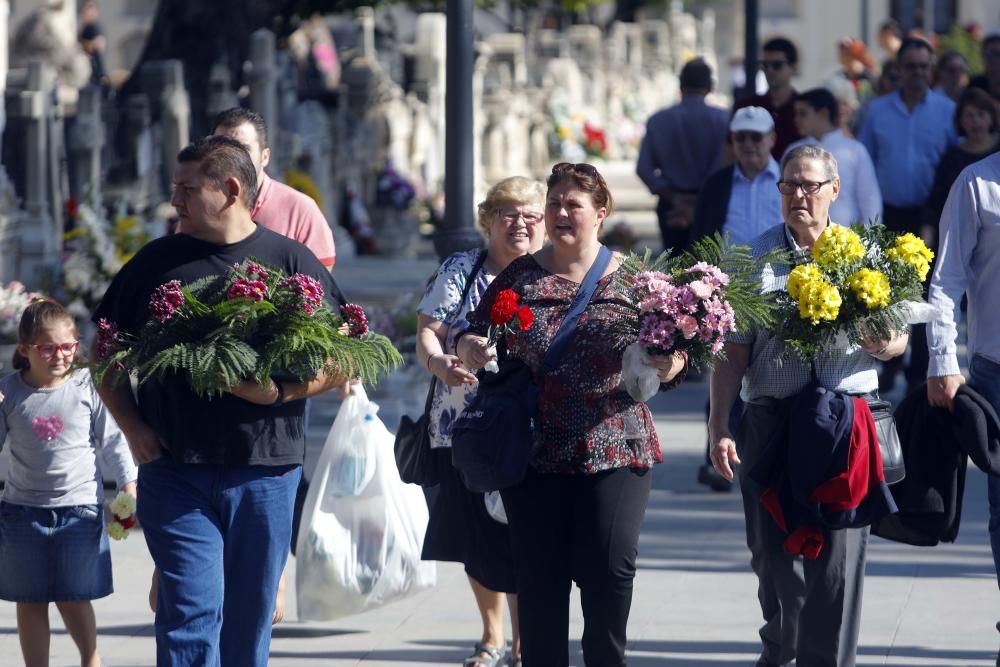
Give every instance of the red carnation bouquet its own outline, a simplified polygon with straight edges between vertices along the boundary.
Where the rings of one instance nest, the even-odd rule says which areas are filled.
[[[508,333],[515,334],[519,331],[526,331],[532,326],[534,319],[534,314],[527,306],[519,305],[520,295],[512,289],[505,289],[500,291],[490,309],[490,318],[491,324],[487,332],[488,347],[494,352],[494,358],[484,368],[490,372],[498,372],[499,368],[495,360],[495,347],[501,336]]]

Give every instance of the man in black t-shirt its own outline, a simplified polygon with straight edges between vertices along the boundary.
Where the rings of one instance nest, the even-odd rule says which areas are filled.
[[[303,400],[344,383],[345,378],[321,372],[307,383],[275,379],[264,389],[253,380],[242,381],[217,398],[198,398],[182,378],[144,382],[134,399],[127,382],[112,390],[109,379],[99,391],[125,435],[140,466],[138,518],[159,574],[156,632],[158,664],[185,665],[226,664],[267,665],[273,607],[279,579],[287,557],[294,499],[304,460]],[[319,281],[334,308],[343,300],[329,272],[305,246],[255,224],[250,216],[256,191],[256,172],[245,146],[227,137],[207,137],[188,146],[178,156],[172,202],[181,221],[183,233],[149,242],[115,277],[93,318],[111,320],[124,332],[136,336],[149,317],[148,302],[155,288],[173,279],[185,283],[204,277],[225,274],[234,264],[252,256],[289,274],[304,273]]]

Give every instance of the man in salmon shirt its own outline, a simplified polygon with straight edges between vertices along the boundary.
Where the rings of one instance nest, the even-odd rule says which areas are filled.
[[[238,107],[233,107],[218,114],[215,119],[213,134],[227,136],[241,142],[247,147],[257,171],[258,187],[256,200],[251,216],[254,221],[269,229],[301,243],[310,249],[325,267],[332,270],[335,260],[335,247],[331,228],[315,201],[306,195],[268,176],[264,170],[271,158],[266,125],[262,117],[254,111]]]

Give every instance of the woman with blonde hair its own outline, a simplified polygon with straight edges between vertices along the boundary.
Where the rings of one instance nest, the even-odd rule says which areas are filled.
[[[468,313],[475,310],[491,281],[517,257],[540,250],[546,236],[543,222],[545,185],[524,177],[510,177],[494,185],[478,208],[478,225],[486,240],[486,248],[456,253],[446,259],[430,282],[418,308],[417,357],[434,376],[435,387],[430,408],[430,437],[440,475],[439,485],[428,489],[430,517],[423,549],[424,560],[463,562],[483,623],[483,636],[463,664],[470,667],[496,667],[502,665],[519,666],[520,642],[512,553],[505,523],[496,503],[500,499],[467,491],[450,461],[451,427],[461,410],[471,401],[476,389],[476,377],[455,354],[454,342]],[[503,625],[504,593],[511,611],[512,645],[508,654]]]

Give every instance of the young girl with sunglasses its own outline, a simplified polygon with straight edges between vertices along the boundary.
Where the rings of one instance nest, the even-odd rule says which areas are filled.
[[[99,398],[88,371],[73,367],[79,344],[73,318],[59,303],[40,299],[27,307],[19,324],[17,348],[12,360],[15,372],[0,379],[0,447],[6,439],[12,452],[0,506],[0,599],[16,602],[18,634],[26,666],[48,666],[50,635],[48,605],[54,601],[67,630],[78,647],[83,667],[100,666],[96,643],[96,621],[91,601],[112,593],[111,557],[102,513],[103,485],[96,459],[98,452],[121,490],[134,496],[137,470],[124,437]]]

